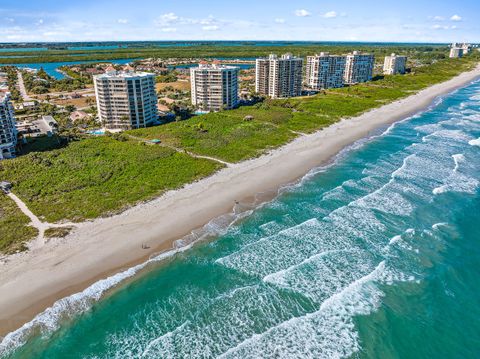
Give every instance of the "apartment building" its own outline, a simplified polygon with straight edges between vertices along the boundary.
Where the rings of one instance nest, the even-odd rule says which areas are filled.
[[[407,58],[406,56],[399,56],[392,52],[391,56],[387,56],[385,57],[384,66],[384,74],[387,75],[405,74],[406,70]]]
[[[122,130],[142,128],[156,123],[158,118],[157,101],[157,97],[155,89],[155,75],[150,73],[126,71],[116,71],[110,67],[105,74],[94,76],[94,83],[99,117],[104,127],[111,130]]]
[[[305,83],[308,88],[318,90],[332,88],[338,88],[344,86],[344,74],[346,63],[346,57],[344,56],[331,55],[328,53],[322,52],[316,55],[307,57],[306,74]]]
[[[225,109],[231,109],[238,106],[238,77],[239,67],[221,65],[217,63],[210,64],[206,63],[200,63],[199,66],[190,69],[191,81],[191,96],[192,104],[202,111],[219,111]]]
[[[353,53],[346,56],[346,63],[344,75],[344,82],[347,84],[355,84],[360,83],[367,82],[372,80],[375,61],[374,54],[362,54],[358,51],[354,51]]]
[[[452,57],[452,55],[454,55],[453,57],[461,57],[468,54],[472,51],[473,47],[474,46],[468,43],[452,43],[450,47],[451,47],[450,57]],[[462,50],[460,56],[458,56],[459,51],[458,50],[458,49]],[[455,51],[451,51],[455,49]]]
[[[472,51],[473,47],[472,45],[467,43],[463,43],[461,47],[463,51],[464,56],[465,55],[468,54]]]
[[[260,94],[268,96],[272,98],[285,98],[298,96],[302,95],[303,58],[294,57],[292,54],[285,54],[280,57],[273,54],[266,58],[261,58],[256,60],[256,92]]]
[[[17,133],[14,114],[13,107],[10,100],[10,94],[7,92],[0,92],[0,160],[7,159],[15,157],[15,152],[17,141]]]
[[[463,57],[464,53],[464,50],[460,47],[453,47],[450,49],[450,53],[449,57],[452,58],[459,58]]]

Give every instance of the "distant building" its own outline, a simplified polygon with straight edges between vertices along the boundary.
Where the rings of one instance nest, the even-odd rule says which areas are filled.
[[[51,116],[42,116],[42,118],[36,121],[35,121],[37,125],[40,129],[42,133],[50,137],[57,133],[58,131],[58,124],[55,119]]]
[[[238,77],[239,67],[221,65],[216,63],[212,64],[202,63],[198,67],[190,68],[191,84],[191,96],[192,104],[202,111],[219,111],[225,109],[231,109],[237,107],[238,103]]]
[[[158,118],[157,105],[157,97],[155,87],[155,74],[136,72],[122,72],[116,71],[112,68],[109,68],[105,74],[94,76],[94,82],[99,118],[105,128],[115,130],[122,130],[140,128],[156,123]]]
[[[10,94],[7,92],[0,92],[0,160],[15,157],[15,152],[17,141],[17,132],[15,124],[15,120],[13,108],[10,99]]]
[[[462,58],[464,53],[462,48],[458,47],[452,47],[450,51],[450,53],[449,57],[452,58]]]
[[[340,56],[332,55],[323,52],[317,55],[307,57],[306,74],[306,86],[312,89],[316,90],[332,88],[338,88],[344,86],[344,74],[346,63],[346,56]]]
[[[17,110],[34,110],[38,107],[38,103],[34,101],[28,101],[16,105],[15,108]]]
[[[38,120],[28,121],[16,122],[17,133],[25,137],[35,137],[46,136],[50,137],[58,132],[58,124],[55,119],[51,116],[43,116]]]
[[[387,75],[405,74],[406,70],[407,58],[406,56],[399,56],[394,53],[390,55],[392,56],[387,56],[385,57],[384,66],[384,74]]]
[[[26,120],[24,121],[17,121],[16,124],[17,133],[23,137],[37,137],[42,136],[41,130],[40,129],[37,124],[33,121]]]
[[[272,98],[284,98],[300,96],[302,93],[303,58],[294,57],[292,54],[286,54],[279,57],[273,54],[266,58],[261,58],[256,60],[256,92],[260,94],[268,96]]]
[[[355,84],[360,83],[367,82],[372,80],[375,61],[374,54],[362,54],[355,50],[352,54],[347,55],[346,60],[346,64],[344,76],[344,82],[347,84]]]
[[[459,56],[453,56],[456,57],[461,57],[468,54],[472,51],[473,47],[474,46],[468,43],[452,43],[451,48],[451,50],[456,49],[460,49],[462,50],[462,54]],[[453,55],[457,55],[457,51],[454,51]],[[452,51],[450,53],[452,56]]]
[[[469,54],[472,50],[473,46],[470,44],[464,43],[462,46],[463,54]]]

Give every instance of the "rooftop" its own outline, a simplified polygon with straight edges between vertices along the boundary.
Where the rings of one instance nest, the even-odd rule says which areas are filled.
[[[198,67],[191,68],[194,69],[210,69],[214,70],[229,69],[239,69],[238,67],[234,66],[223,65],[219,63],[215,62],[211,64],[205,62],[201,62]]]
[[[4,90],[0,91],[0,102],[6,101],[5,100],[8,96],[9,98],[10,93],[7,91],[2,91]]]
[[[142,72],[138,72],[126,71],[128,72],[122,71],[109,71],[109,72],[102,74],[94,76],[94,78],[100,79],[103,78],[132,78],[145,77],[154,76],[156,75],[152,73]]]

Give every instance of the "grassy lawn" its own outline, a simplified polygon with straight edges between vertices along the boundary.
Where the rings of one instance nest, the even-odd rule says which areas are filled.
[[[35,237],[39,232],[34,228],[29,226],[30,219],[21,212],[12,200],[1,192],[0,193],[0,253],[4,253],[8,254],[25,249],[25,242]]]
[[[159,195],[168,190],[177,188],[211,174],[221,167],[218,163],[207,160],[199,159],[158,146],[151,146],[132,141],[122,141],[107,137],[101,137],[74,142],[64,148],[42,153],[30,153],[12,160],[0,162],[0,177],[13,183],[15,193],[25,201],[33,212],[51,222],[67,219],[75,221],[79,221],[113,213],[139,202]]]

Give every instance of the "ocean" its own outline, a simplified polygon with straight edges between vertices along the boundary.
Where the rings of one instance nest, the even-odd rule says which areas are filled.
[[[429,110],[384,129],[342,151],[331,164],[313,170],[297,183],[282,188],[277,198],[251,211],[240,214],[234,223],[226,225],[221,217],[205,227],[208,239],[200,240],[191,248],[155,259],[95,284],[83,292],[61,300],[25,327],[7,336],[0,345],[0,351],[8,358],[398,358],[478,358],[480,351],[480,292],[477,287],[480,274],[480,81],[438,100]],[[110,294],[97,301],[106,290]]]

